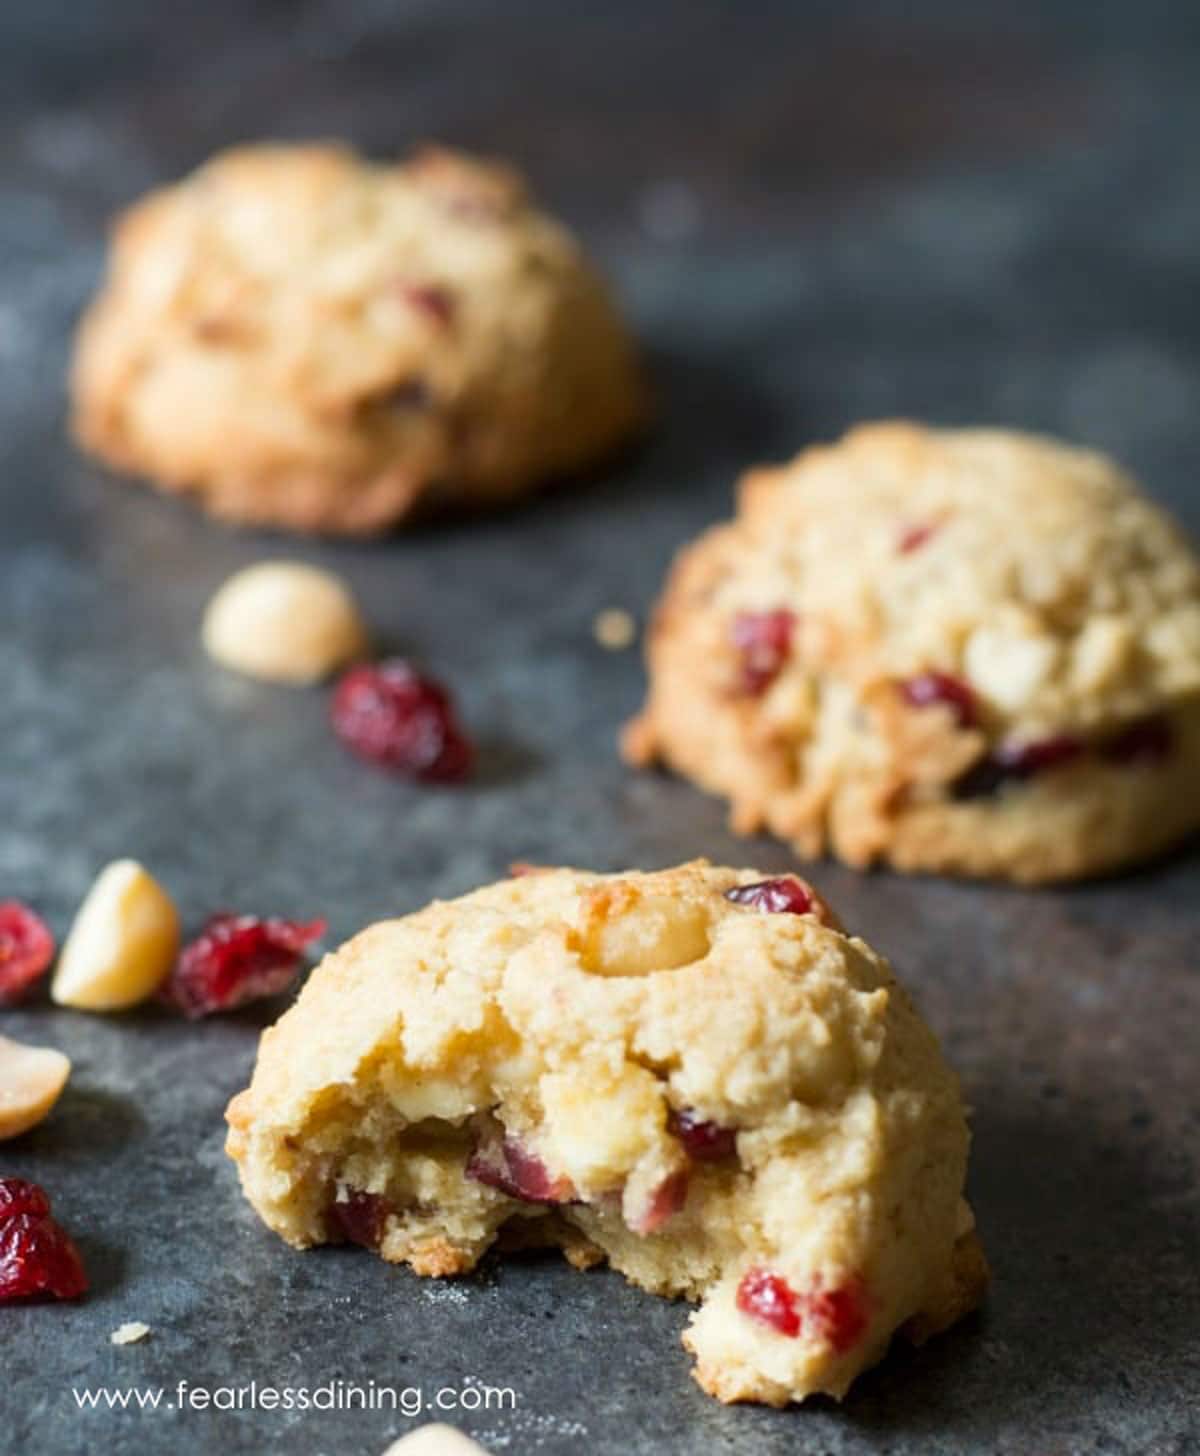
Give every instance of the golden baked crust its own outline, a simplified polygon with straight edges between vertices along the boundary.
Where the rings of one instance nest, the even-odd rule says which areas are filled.
[[[1200,566],[1182,534],[1114,464],[1097,454],[1001,430],[937,431],[904,422],[861,426],[832,446],[811,449],[784,467],[752,471],[742,481],[737,516],[681,551],[657,611],[648,642],[649,692],[643,714],[625,730],[624,750],[633,763],[663,761],[731,802],[732,824],[741,833],[767,827],[808,857],[829,849],[856,867],[884,859],[898,868],[1044,881],[1104,872],[1157,853],[1200,825]]]
[[[347,1204],[371,1210],[370,1245],[426,1275],[465,1271],[492,1245],[558,1244],[579,1268],[604,1257],[646,1290],[702,1301],[686,1334],[701,1384],[720,1399],[785,1403],[821,1390],[840,1397],[859,1371],[882,1356],[897,1329],[928,1335],[979,1302],[986,1276],[962,1194],[969,1138],[957,1081],[884,960],[835,925],[818,896],[807,913],[766,913],[727,894],[762,877],[698,862],[656,873],[601,876],[570,870],[542,870],[368,929],[321,963],[292,1009],[263,1036],[251,1086],[230,1103],[228,1144],[247,1196],[267,1224],[297,1248],[342,1237]],[[752,1270],[783,1278],[797,1301],[796,1329],[781,1330],[746,1312],[738,1293]],[[689,1142],[680,1118],[698,1120],[719,1146]]]
[[[520,179],[505,167],[430,148],[403,165],[372,165],[342,147],[261,145],[224,152],[189,178],[142,198],[117,221],[107,282],[81,322],[72,374],[73,424],[80,443],[116,468],[146,476],[163,490],[192,492],[210,512],[237,522],[274,525],[295,531],[364,534],[383,530],[422,508],[502,502],[593,463],[628,437],[644,415],[644,390],[631,344],[604,288],[569,233],[530,203]]]

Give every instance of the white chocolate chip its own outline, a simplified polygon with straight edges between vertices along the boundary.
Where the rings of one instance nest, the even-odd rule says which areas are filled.
[[[367,651],[367,634],[358,609],[347,587],[334,574],[299,562],[275,561],[256,564],[230,577],[211,599],[204,616],[201,638],[209,655],[223,666],[252,677],[302,685],[318,681]]]
[[[1133,634],[1130,622],[1124,618],[1108,615],[1100,615],[1088,620],[1072,646],[1072,680],[1079,691],[1086,693],[1102,690],[1120,675],[1133,646]]]
[[[1053,673],[1060,651],[1058,643],[1045,635],[1021,635],[982,626],[972,633],[966,645],[964,659],[970,681],[982,696],[1005,710],[1016,711],[1029,703],[1038,689]]]
[[[130,859],[109,864],[98,877],[80,908],[63,947],[51,988],[52,999],[59,1004],[85,1010],[110,1011],[134,1006],[154,993],[170,972],[179,950],[179,919],[171,899],[142,866]]]
[[[121,1346],[136,1343],[144,1339],[150,1332],[150,1327],[144,1323],[139,1321],[125,1322],[111,1333],[110,1342],[114,1345]]]
[[[16,1137],[40,1123],[55,1105],[69,1077],[71,1064],[66,1056],[54,1049],[28,1046],[0,1035],[0,1140]]]
[[[461,1432],[444,1423],[433,1423],[421,1427],[398,1440],[388,1447],[382,1456],[486,1456],[485,1449]]]
[[[593,622],[593,635],[598,644],[608,650],[617,651],[628,648],[636,639],[636,621],[630,613],[620,608],[608,608],[598,613]]]

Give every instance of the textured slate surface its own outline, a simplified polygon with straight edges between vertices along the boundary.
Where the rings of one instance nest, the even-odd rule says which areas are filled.
[[[682,784],[622,771],[612,741],[640,694],[639,662],[591,643],[592,613],[614,603],[644,612],[675,544],[726,510],[735,471],[880,412],[1043,426],[1117,451],[1192,523],[1199,524],[1200,313],[1197,34],[1185,7],[1148,4],[854,5],[344,3],[79,6],[56,1],[0,9],[0,892],[32,899],[61,931],[99,864],[122,853],[146,859],[195,923],[216,906],[330,915],[332,938],[499,874],[512,858],[648,867],[696,854],[784,867],[778,847],[730,840],[719,807]],[[919,1353],[896,1353],[844,1403],[781,1413],[719,1407],[694,1389],[677,1339],[686,1311],[552,1261],[498,1265],[457,1286],[423,1283],[349,1250],[295,1256],[255,1224],[221,1152],[221,1109],[249,1072],[260,1017],[187,1027],[153,1011],[105,1020],[35,1006],[3,1015],[2,1030],[65,1048],[77,1071],[53,1120],[0,1152],[0,1167],[44,1180],[84,1247],[96,1288],[82,1306],[6,1309],[0,1317],[0,1451],[375,1452],[411,1423],[388,1412],[78,1413],[71,1388],[359,1381],[434,1389],[466,1378],[519,1391],[518,1411],[459,1418],[499,1452],[1182,1453],[1198,1449],[1198,857],[1195,851],[1114,883],[1038,894],[817,868],[816,877],[851,923],[893,956],[945,1041],[977,1110],[972,1190],[997,1277],[985,1315]],[[620,282],[654,361],[664,409],[656,438],[625,468],[517,514],[364,546],[313,546],[228,534],[184,508],[108,480],[74,455],[64,436],[61,381],[71,320],[98,272],[104,215],[142,188],[245,136],[346,135],[379,152],[431,135],[514,155],[589,239]],[[375,776],[341,756],[325,728],[325,697],[238,682],[206,664],[195,643],[201,605],[230,569],[266,554],[300,554],[346,572],[389,642],[425,656],[456,684],[486,753],[480,781],[460,793],[417,791]],[[146,1344],[114,1350],[108,1332],[135,1317],[154,1327]]]

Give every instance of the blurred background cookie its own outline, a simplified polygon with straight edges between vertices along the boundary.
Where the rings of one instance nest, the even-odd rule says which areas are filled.
[[[431,147],[401,165],[375,165],[338,146],[245,146],[222,154],[188,179],[141,199],[118,220],[107,281],[80,326],[72,377],[74,429],[83,446],[116,468],[144,476],[164,490],[191,492],[214,515],[298,532],[376,533],[427,507],[498,504],[594,463],[627,439],[645,415],[643,386],[629,338],[603,285],[567,231],[532,204],[520,178],[507,168]]]
[[[745,476],[736,519],[703,535],[677,559],[649,639],[650,693],[644,713],[626,730],[625,751],[636,763],[660,759],[731,801],[733,826],[743,833],[767,827],[808,857],[829,849],[854,866],[885,859],[899,868],[1043,881],[1108,871],[1161,850],[1200,824],[1200,564],[1181,532],[1109,459],[1003,429],[937,431],[901,422],[859,427],[833,446],[808,450],[789,465]]]

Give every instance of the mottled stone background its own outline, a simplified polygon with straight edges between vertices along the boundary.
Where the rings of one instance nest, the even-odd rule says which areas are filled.
[[[1184,3],[617,3],[331,0],[292,3],[7,3],[0,15],[0,894],[31,899],[61,932],[99,864],[121,854],[145,858],[195,924],[216,906],[330,916],[331,938],[501,873],[511,858],[649,867],[695,854],[785,867],[779,847],[731,840],[720,807],[681,783],[623,771],[613,738],[642,688],[636,653],[605,654],[589,635],[593,613],[612,604],[643,614],[676,543],[727,510],[735,471],[876,414],[1042,426],[1116,451],[1195,526],[1200,520],[1199,14]],[[0,1167],[44,1180],[84,1248],[96,1286],[86,1304],[0,1311],[0,1451],[373,1454],[410,1423],[390,1413],[77,1413],[71,1387],[358,1380],[433,1388],[466,1379],[517,1388],[519,1410],[464,1418],[497,1452],[1181,1454],[1198,1450],[1198,858],[1195,852],[1113,883],[1039,894],[818,868],[816,875],[852,924],[893,955],[961,1070],[977,1115],[972,1190],[996,1275],[986,1313],[920,1353],[897,1352],[847,1399],[783,1413],[716,1406],[691,1384],[678,1338],[686,1310],[551,1261],[495,1266],[458,1285],[425,1284],[350,1250],[295,1256],[255,1224],[221,1152],[223,1103],[246,1080],[262,1016],[187,1026],[151,1010],[106,1020],[34,1006],[3,1015],[2,1030],[61,1046],[76,1060],[71,1088],[48,1124],[0,1152]],[[72,320],[99,271],[105,216],[140,191],[244,137],[346,136],[382,153],[431,135],[516,158],[613,271],[652,357],[663,406],[658,434],[627,467],[519,513],[374,544],[298,547],[349,575],[388,642],[428,658],[456,684],[484,750],[484,772],[461,793],[411,789],[356,766],[330,740],[324,696],[238,682],[202,659],[195,629],[206,596],[237,565],[297,547],[212,526],[188,509],[109,480],[75,455],[64,436],[62,381]],[[107,1335],[126,1318],[154,1327],[147,1343],[115,1350]]]

